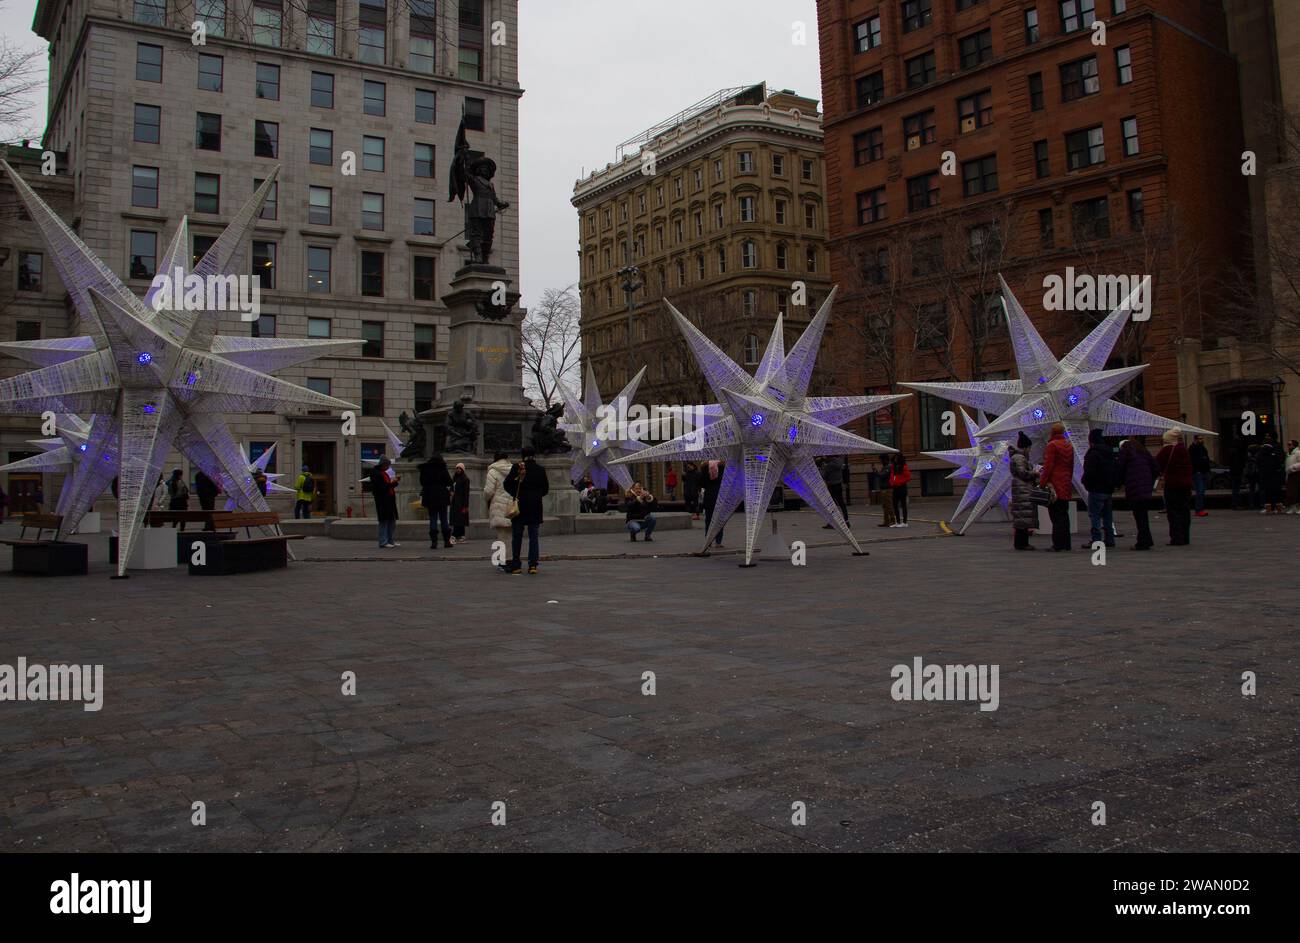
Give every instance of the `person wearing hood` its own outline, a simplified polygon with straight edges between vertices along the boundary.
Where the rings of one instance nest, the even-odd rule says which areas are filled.
[[[368,476],[378,522],[378,533],[379,547],[385,549],[401,546],[395,542],[396,524],[398,517],[396,494],[396,488],[400,478],[391,472],[391,462],[387,457],[381,455],[377,463]]]
[[[512,520],[512,557],[508,571],[513,575],[521,574],[521,559],[522,538],[526,528],[529,538],[529,574],[537,574],[540,554],[539,529],[544,520],[543,513],[543,499],[549,492],[549,482],[545,469],[535,461],[536,451],[531,445],[522,449],[522,460],[515,464],[501,486],[516,500],[518,512]]]
[[[1190,544],[1191,496],[1193,481],[1193,467],[1180,427],[1175,427],[1165,431],[1162,438],[1164,443],[1156,458],[1161,477],[1157,487],[1163,485],[1170,546],[1184,546]]]
[[[1133,516],[1137,533],[1136,542],[1132,549],[1138,551],[1150,550],[1154,543],[1151,534],[1149,520],[1149,509],[1153,496],[1154,483],[1159,474],[1159,467],[1155,459],[1146,448],[1144,438],[1138,434],[1122,443],[1115,471],[1116,482],[1123,485],[1127,502]]]
[[[512,535],[512,524],[508,514],[512,501],[511,495],[504,489],[503,485],[512,468],[506,452],[496,452],[492,463],[487,469],[483,492],[489,524],[496,534],[496,539],[506,547],[510,547]]]
[[[1016,444],[1008,449],[1011,480],[1011,511],[1014,537],[1013,542],[1014,549],[1025,551],[1035,550],[1030,541],[1031,532],[1037,527],[1037,508],[1030,495],[1038,480],[1029,457],[1033,442],[1022,430],[1018,436]]]
[[[1090,447],[1085,455],[1082,482],[1088,493],[1088,508],[1091,530],[1091,542],[1083,548],[1090,549],[1093,543],[1102,542],[1109,548],[1114,548],[1115,544],[1113,517],[1113,491],[1116,485],[1114,452],[1103,440],[1102,430],[1094,428],[1089,433]]]
[[[419,471],[421,490],[421,503],[428,513],[431,549],[438,549],[438,535],[440,530],[445,547],[454,546],[448,519],[448,510],[451,489],[453,484],[444,459],[439,454],[435,453],[419,466]]]
[[[469,523],[469,502],[470,484],[465,465],[457,462],[452,478],[452,495],[450,511],[452,526],[452,539],[454,544],[459,544],[466,541],[465,533]]]
[[[717,460],[709,460],[701,472],[702,478],[702,491],[701,502],[704,512],[704,518],[706,534],[712,520],[724,475],[725,463]],[[718,547],[723,547],[723,528],[720,528],[715,537],[714,544]]]
[[[1051,426],[1050,437],[1044,453],[1039,485],[1045,487],[1049,485],[1054,489],[1056,497],[1048,509],[1052,525],[1052,549],[1056,552],[1071,551],[1069,510],[1073,497],[1072,481],[1074,465],[1074,448],[1066,436],[1064,424],[1057,422]]]

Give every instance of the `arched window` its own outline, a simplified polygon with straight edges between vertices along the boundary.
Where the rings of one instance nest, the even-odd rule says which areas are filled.
[[[759,340],[757,335],[751,333],[744,338],[743,350],[744,364],[747,366],[756,366],[759,362]]]

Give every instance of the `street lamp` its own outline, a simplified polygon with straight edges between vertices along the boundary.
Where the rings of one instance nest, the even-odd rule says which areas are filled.
[[[1278,442],[1284,446],[1286,441],[1282,422],[1281,397],[1286,385],[1284,380],[1279,375],[1275,375],[1270,382],[1274,398],[1274,412]]]

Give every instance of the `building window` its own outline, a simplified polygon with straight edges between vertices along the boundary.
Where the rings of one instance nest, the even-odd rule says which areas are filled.
[[[1115,53],[1117,76],[1117,84],[1122,85],[1130,84],[1133,80],[1131,51],[1129,46],[1125,45],[1116,48]]]
[[[810,273],[816,273],[818,268],[818,252],[816,246],[809,246],[806,251],[806,271]]]
[[[165,0],[134,0],[133,7],[133,16],[134,22],[145,25],[160,26],[165,26]]]
[[[377,321],[362,321],[362,333],[363,345],[362,356],[369,358],[382,358],[384,354],[384,323]],[[367,255],[382,255],[378,253],[363,253],[363,258]]]
[[[205,173],[196,173],[194,187],[194,209],[196,213],[218,214],[220,210],[220,175]]]
[[[968,197],[997,191],[998,186],[996,158],[993,154],[962,163],[963,194]]]
[[[913,277],[927,276],[939,270],[943,262],[943,243],[941,235],[934,235],[915,240],[912,246],[912,273]]]
[[[721,230],[724,226],[724,216],[725,218],[724,204],[720,202],[714,205],[715,213],[715,220],[714,229]]]
[[[1031,110],[1036,111],[1043,110],[1044,106],[1044,89],[1043,85],[1042,74],[1037,72],[1028,75],[1028,85]]]
[[[880,285],[885,283],[889,277],[889,250],[885,247],[881,247],[872,252],[868,250],[862,266],[863,280],[870,284]]]
[[[197,113],[196,120],[196,149],[219,151],[221,147],[221,128],[222,120],[221,115],[201,113]]]
[[[936,133],[934,113],[934,108],[903,118],[903,131],[906,150],[914,150],[925,144],[934,142]]]
[[[1053,212],[1049,207],[1038,210],[1039,238],[1040,248],[1049,249],[1054,246],[1054,229]]]
[[[881,16],[875,15],[854,25],[855,49],[856,53],[862,53],[877,47],[881,44]]]
[[[959,128],[961,133],[965,134],[987,125],[992,122],[992,114],[991,91],[987,89],[958,100],[957,104],[958,108]]]
[[[1062,64],[1060,68],[1060,77],[1062,101],[1067,102],[1098,93],[1100,89],[1096,56],[1086,58]]]
[[[746,317],[754,317],[757,312],[757,290],[748,289],[742,292],[742,314]]]
[[[223,71],[224,61],[222,56],[206,54],[199,54],[198,59],[197,87],[201,90],[221,92],[223,87]]]
[[[1112,11],[1113,15],[1118,15],[1126,12],[1127,6],[1127,0],[1112,0]]]
[[[257,278],[262,289],[266,290],[275,289],[275,281],[277,246],[274,242],[254,240],[252,244],[252,275]]]
[[[205,257],[215,243],[217,237],[204,235],[194,235],[192,243],[192,265],[197,266],[201,259]]]
[[[256,65],[255,88],[255,97],[259,99],[272,100],[276,101],[280,100],[280,69],[278,65],[259,63]]]
[[[938,175],[935,171],[909,178],[907,182],[908,204],[908,211],[913,212],[936,206],[939,202],[939,186]]]
[[[1040,38],[1039,23],[1038,14],[1036,8],[1029,8],[1024,13],[1024,19],[1025,41],[1028,46],[1037,43]]]
[[[21,320],[16,322],[15,327],[15,340],[20,341],[31,341],[41,339],[41,322],[37,321],[31,321]]]
[[[911,89],[921,87],[935,80],[936,75],[935,52],[931,50],[905,61],[906,79],[906,88]]]
[[[383,231],[384,227],[384,197],[383,193],[366,192],[362,193],[362,206],[361,223],[362,229]]]
[[[923,350],[940,350],[948,345],[949,328],[946,303],[940,302],[931,302],[920,305],[917,315],[917,348]],[[931,422],[923,420],[922,426],[923,436],[923,448],[933,449],[942,447],[932,437]],[[944,404],[943,400],[922,393],[923,401],[927,399],[935,400],[940,404]],[[922,410],[923,418],[928,414],[923,404]],[[941,429],[941,424],[935,424],[934,429]],[[940,435],[939,442],[947,438]]]
[[[309,222],[316,225],[332,225],[332,188],[312,186],[309,189]]]
[[[420,123],[427,123],[432,124],[436,123],[436,91],[416,89],[415,94],[415,122]]]
[[[279,127],[278,123],[262,121],[255,121],[255,156],[261,157],[274,158],[278,157],[278,133]]]
[[[156,272],[157,248],[157,233],[143,230],[132,230],[130,234],[130,261],[129,270],[131,279],[152,279]]]
[[[1108,203],[1106,196],[1082,201],[1072,204],[1072,225],[1075,242],[1084,242],[1096,239],[1108,238],[1110,234]]]
[[[160,83],[162,78],[163,50],[161,46],[151,44],[137,43],[136,72],[136,80]]]
[[[361,292],[362,296],[380,297],[384,296],[385,255],[381,252],[361,252]],[[382,324],[378,322],[365,322],[369,324],[380,324],[381,332],[379,340],[381,351],[377,354],[363,353],[363,356],[383,356],[382,349]],[[371,349],[371,342],[367,335],[366,351]]]
[[[1122,120],[1123,148],[1124,156],[1134,156],[1140,153],[1138,135],[1138,123],[1136,117],[1127,117]]]
[[[992,57],[992,47],[991,30],[987,29],[959,39],[959,47],[960,67],[964,69],[971,68],[988,60]]]
[[[434,284],[435,274],[434,259],[430,257],[415,257],[413,261],[413,297],[417,300],[434,301]]]
[[[855,85],[856,107],[860,109],[873,105],[881,101],[884,96],[884,89],[883,72],[878,71],[857,79]]]
[[[308,52],[319,55],[333,56],[335,52],[335,38],[336,28],[334,0],[309,0],[306,34]]]
[[[681,260],[676,261],[676,269],[677,283],[679,287],[685,286],[686,282],[686,271],[684,262]]]
[[[368,115],[384,117],[386,113],[386,83],[370,80],[364,80],[363,85],[363,112]]]
[[[701,212],[698,211],[693,214],[694,233],[696,237],[702,237],[704,233],[703,220],[703,216]]]
[[[755,268],[757,265],[757,252],[755,243],[747,240],[741,243],[742,268]]]
[[[956,8],[958,12],[960,12],[973,7],[983,1],[981,0],[956,0]]]
[[[416,198],[414,202],[414,221],[413,232],[417,235],[434,235],[434,199]]]
[[[43,278],[43,253],[19,251],[18,256],[18,290],[25,291],[38,292],[42,290]],[[39,339],[39,329],[36,338],[26,338],[29,339]]]
[[[386,61],[386,36],[387,14],[385,0],[360,0],[360,13],[357,32],[358,50],[358,59],[363,62],[383,65]]]
[[[414,146],[414,175],[419,178],[434,178],[434,173],[435,152],[433,144],[417,143]]]
[[[332,396],[332,388],[331,379],[326,377],[308,377],[305,384],[308,389],[319,394],[326,396]]]
[[[1062,32],[1070,33],[1091,27],[1095,19],[1095,5],[1094,0],[1059,0],[1060,17],[1062,26]]]
[[[363,136],[363,170],[381,173],[384,172],[385,152],[385,138],[372,136]]]
[[[787,252],[787,248],[785,244],[777,244],[775,252],[777,270],[786,270],[788,267]]]
[[[196,14],[196,20],[202,22],[205,26],[207,35],[220,37],[225,35],[226,9],[225,0],[196,0],[195,6]]]
[[[157,167],[134,166],[132,184],[132,206],[157,208],[158,204],[159,171]]]
[[[968,256],[973,263],[996,262],[1000,256],[1003,243],[1001,233],[996,224],[992,223],[986,223],[970,227],[967,232],[967,240]]]
[[[309,338],[320,339],[329,339],[332,335],[332,321],[328,318],[322,318],[308,317],[307,335]]]
[[[309,246],[308,251],[307,282],[307,291],[317,293],[326,293],[330,292],[331,268],[331,249],[327,247]]]
[[[413,399],[414,409],[417,414],[431,409],[436,398],[436,383],[425,381],[415,381],[413,385]]]
[[[1033,142],[1036,177],[1040,179],[1050,176],[1050,168],[1048,147],[1048,143],[1045,139]]]
[[[1072,171],[1105,162],[1105,155],[1103,129],[1100,125],[1092,128],[1072,132],[1066,135],[1065,139],[1067,155],[1067,168]]]
[[[251,336],[257,338],[272,338],[276,336],[276,332],[277,324],[275,315],[260,315],[257,319],[251,322],[250,329]]]
[[[904,0],[901,4],[901,11],[904,33],[915,31],[930,23],[932,18],[931,0]]]
[[[1143,195],[1141,188],[1127,191],[1127,202],[1130,231],[1135,232],[1141,231],[1144,226]]]
[[[773,177],[784,177],[784,156],[779,154],[771,154],[771,172]],[[700,174],[700,171],[696,171],[697,175]]]
[[[334,75],[329,73],[311,72],[311,106],[329,109],[334,108]]]
[[[253,42],[262,45],[279,47],[282,43],[282,22],[283,18],[280,0],[255,0],[253,12]]]
[[[384,380],[362,379],[362,416],[384,416]]]
[[[740,222],[753,222],[755,219],[755,198],[752,196],[743,196],[739,198],[739,218]]]
[[[854,162],[857,167],[883,158],[883,128],[877,127],[867,131],[855,134],[853,139],[854,151]]]
[[[134,108],[134,121],[133,140],[140,143],[158,144],[160,140],[160,132],[161,110],[159,106],[136,104]]]
[[[813,204],[805,204],[805,228],[810,229],[817,229],[817,217],[816,206]]]
[[[482,81],[483,25],[483,15],[482,0],[459,0],[459,47],[458,78],[476,81]]]
[[[858,193],[856,198],[857,202],[858,224],[863,225],[878,222],[887,218],[887,208],[884,185],[870,190]]]
[[[332,165],[332,146],[333,134],[332,130],[313,128],[309,130],[309,163],[327,166]]]
[[[717,251],[717,269],[719,275],[726,273],[727,267],[727,256],[725,248],[719,247]]]
[[[464,119],[467,130],[484,131],[486,126],[485,107],[485,100],[467,97],[464,101],[465,107]]]

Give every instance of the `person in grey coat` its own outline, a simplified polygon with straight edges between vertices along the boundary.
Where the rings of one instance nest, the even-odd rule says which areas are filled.
[[[1031,501],[1030,491],[1037,486],[1038,480],[1029,457],[1032,442],[1025,433],[1020,432],[1016,445],[1009,448],[1011,476],[1011,510],[1014,532],[1013,546],[1017,550],[1036,550],[1029,542],[1031,531],[1037,528],[1038,520],[1037,506]]]

